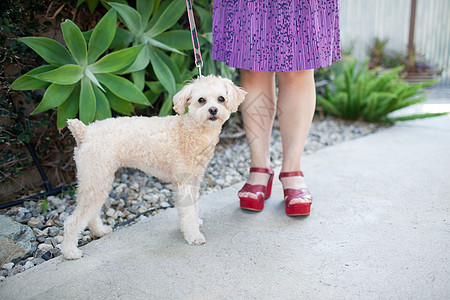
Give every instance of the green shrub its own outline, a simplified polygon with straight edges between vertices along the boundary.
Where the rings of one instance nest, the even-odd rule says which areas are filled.
[[[332,72],[335,79],[331,82],[332,88],[325,86],[325,96],[318,95],[317,100],[319,104],[323,109],[325,113],[330,114],[343,119],[356,120],[371,122],[392,123],[398,121],[437,116],[443,115],[446,113],[422,114],[417,114],[404,117],[393,118],[389,117],[390,113],[400,109],[426,100],[424,88],[436,84],[436,80],[426,82],[417,84],[410,84],[403,80],[399,74],[404,67],[398,67],[383,72],[379,69],[373,70],[369,70],[367,62],[358,67],[357,60],[345,60],[334,65]]]
[[[388,68],[399,67],[397,66],[407,65],[407,61],[404,59],[404,55],[399,52],[388,50],[387,47],[389,40],[387,39],[374,38],[371,46],[367,49],[367,53],[370,58],[369,65],[370,68],[383,67]]]
[[[172,115],[172,97],[182,85],[196,75],[197,71],[193,63],[193,57],[180,51],[192,50],[190,31],[185,29],[188,25],[185,16],[185,0],[165,1],[136,0],[136,9],[131,7],[123,0],[114,0],[114,2],[101,2],[105,7],[112,7],[93,30],[82,33],[73,22],[67,21],[61,25],[63,35],[69,50],[54,40],[40,37],[19,38],[50,64],[35,68],[18,79],[11,85],[12,89],[21,90],[46,88],[47,90],[41,103],[32,114],[58,107],[57,127],[61,129],[65,126],[66,120],[78,116],[85,123],[111,116],[111,109],[127,116],[134,112],[134,107],[131,102],[139,103],[141,108],[162,100],[162,104],[159,108],[159,115]],[[231,78],[232,69],[219,62],[214,62],[211,57],[212,39],[212,29],[211,2],[207,0],[199,0],[194,8],[198,17],[201,31],[199,38],[202,47],[205,66],[203,70],[204,74],[220,74],[224,77]],[[127,29],[116,27],[116,12]],[[96,62],[97,58],[108,49],[115,49],[113,53],[106,55]],[[86,1],[91,11],[97,6],[98,1]],[[123,75],[130,74],[131,82],[116,74]],[[149,87],[143,95],[144,86]],[[85,1],[78,1],[78,6]]]
[[[419,73],[428,71],[432,71],[438,74],[442,73],[442,69],[440,70],[433,66],[425,59],[424,55],[420,55],[417,53],[408,53],[387,48],[390,39],[381,39],[376,37],[368,48],[367,53],[370,59],[369,64],[369,68],[373,69],[378,67],[387,68],[392,68],[400,66],[405,66],[404,70],[402,70],[402,73]]]
[[[148,84],[151,90],[147,95],[152,102],[156,101],[160,93],[165,89],[168,93],[161,109],[160,115],[172,114],[172,104],[171,99],[177,90],[177,79],[181,80],[180,71],[177,66],[164,51],[169,51],[184,56],[185,54],[179,50],[191,49],[192,47],[190,34],[188,30],[167,30],[173,27],[185,12],[185,0],[164,1],[161,5],[160,1],[155,1],[137,0],[135,9],[125,4],[117,3],[109,3],[113,9],[117,11],[128,30],[122,30],[121,44],[117,47],[127,47],[130,43],[134,46],[143,46],[136,60],[135,64],[129,66],[124,72],[131,73],[132,78],[136,86],[142,90],[145,85],[145,70],[141,69],[139,64],[147,65],[151,65],[150,71],[155,75],[158,82]],[[189,74],[190,78],[194,74]]]
[[[197,73],[193,60],[191,36],[186,16],[186,0],[162,1],[157,0],[152,1],[142,0],[137,0],[135,9],[127,5],[119,3],[108,3],[111,7],[117,11],[128,30],[120,30],[121,38],[116,47],[125,47],[131,44],[135,46],[145,44],[136,61],[148,64],[147,71],[147,77],[144,70],[134,70],[134,66],[130,66],[126,72],[130,73],[135,84],[142,90],[146,84],[149,89],[145,93],[152,105],[162,96],[163,100],[159,115],[167,115],[172,113],[172,97],[182,86],[186,81],[192,79]],[[197,25],[199,42],[201,47],[204,64],[203,74],[219,74],[230,79],[232,75],[232,68],[228,68],[222,63],[213,61],[211,57],[212,41],[212,24],[211,1],[207,0],[195,1],[194,9],[200,21]],[[182,52],[189,51],[189,56]]]
[[[81,81],[89,79],[95,97],[95,119],[119,114],[128,115],[135,114],[152,115],[157,114],[164,115],[172,113],[171,95],[166,87],[173,89],[172,82],[165,87],[155,74],[154,66],[147,62],[148,66],[139,71],[126,72],[125,68],[115,72],[106,73],[106,75],[117,75],[131,83],[146,96],[148,103],[136,105],[124,98],[119,97],[98,79],[103,75],[91,72],[95,79],[90,79],[87,72],[83,73],[83,78],[74,84],[73,90],[69,97],[54,109],[30,116],[30,111],[38,106],[42,112],[45,107],[42,97],[42,88],[49,88],[54,83],[49,80],[74,80],[76,73],[61,72],[61,78],[44,78],[43,73],[55,70],[66,65],[76,65],[64,68],[79,69],[80,64],[76,61],[71,49],[67,50],[64,46],[58,45],[48,51],[58,49],[69,54],[69,63],[51,63],[41,58],[39,53],[21,41],[38,42],[42,38],[16,38],[23,36],[40,36],[41,33],[50,36],[61,36],[53,30],[63,19],[73,19],[75,2],[80,9],[76,13],[76,20],[84,20],[88,17],[90,22],[83,22],[83,36],[85,40],[86,52],[93,51],[89,49],[94,30],[98,31],[99,23],[93,30],[89,30],[111,7],[108,3],[113,2],[127,4],[126,0],[86,0],[70,1],[71,5],[66,1],[48,1],[26,0],[24,1],[0,1],[0,43],[2,47],[2,59],[0,70],[4,75],[1,80],[3,93],[0,93],[0,113],[3,129],[0,138],[0,183],[15,181],[15,177],[27,172],[33,163],[23,143],[30,142],[48,174],[53,173],[59,182],[51,182],[55,186],[72,182],[74,173],[74,165],[71,159],[74,142],[68,130],[56,130],[65,126],[65,119],[83,115],[80,108],[80,98],[75,95],[81,94]],[[173,26],[153,37],[154,40],[177,51],[173,51],[151,45],[162,59],[160,63],[165,64],[173,75],[176,89],[180,89],[185,82],[197,75],[193,57],[189,25],[184,5],[178,0],[178,19],[172,22]],[[231,79],[233,69],[211,59],[212,37],[212,0],[194,0],[194,8],[204,64],[203,74],[220,74]],[[99,57],[98,62],[109,53],[115,53],[133,46],[146,47],[150,48],[148,44],[134,43],[133,34],[125,25],[125,19],[112,8],[109,14],[116,13],[120,20],[119,27],[114,19],[115,35],[108,47]],[[174,1],[170,0],[138,0],[129,2],[139,14],[148,16],[148,26],[152,21],[156,22]],[[16,92],[9,88],[12,82],[21,74],[25,74],[11,87],[19,90],[30,89],[34,90]],[[48,93],[45,102],[49,100],[62,102],[60,98],[50,99]],[[100,38],[111,37],[105,30]],[[45,105],[52,106],[56,104],[50,101]],[[32,187],[23,187],[21,193]],[[50,20],[46,19],[47,15],[54,15]],[[52,54],[48,59],[58,58]],[[103,89],[96,85],[95,78]],[[148,102],[155,105],[149,107]],[[93,14],[89,15],[87,8]],[[53,45],[57,42],[50,40]],[[108,102],[102,96],[102,92]]]
[[[61,24],[62,33],[68,49],[56,41],[48,38],[40,37],[28,37],[19,39],[41,56],[50,65],[44,65],[34,69],[17,79],[10,87],[16,90],[26,90],[47,88],[42,100],[32,114],[34,114],[58,107],[57,128],[65,127],[67,119],[73,118],[79,113],[80,120],[87,124],[95,120],[111,117],[111,108],[116,108],[120,112],[124,110],[124,102],[128,101],[140,104],[148,104],[147,98],[135,85],[126,79],[117,75],[123,73],[122,70],[133,64],[138,69],[143,69],[146,65],[134,63],[143,46],[128,48],[108,54],[97,60],[108,48],[113,40],[116,30],[116,12],[111,9],[100,21],[92,32],[88,48],[84,37],[81,31],[72,21],[68,20]]]

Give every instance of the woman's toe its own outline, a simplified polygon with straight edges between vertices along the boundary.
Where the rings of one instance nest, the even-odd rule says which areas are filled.
[[[258,199],[257,195],[254,194],[249,192],[242,192],[241,194],[240,192],[238,196],[242,198]]]
[[[292,205],[300,203],[311,203],[311,198],[309,197],[302,197],[300,198],[295,198],[290,201],[289,204]]]

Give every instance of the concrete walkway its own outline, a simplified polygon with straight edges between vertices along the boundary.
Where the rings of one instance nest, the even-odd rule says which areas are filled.
[[[236,194],[241,184],[202,198],[200,204],[207,244],[200,246],[190,246],[185,243],[178,228],[176,211],[172,209],[95,241],[84,247],[85,256],[79,261],[68,261],[59,257],[8,279],[0,285],[0,299],[344,299],[450,299],[450,116],[431,119],[404,123],[369,136],[327,148],[304,158],[303,167],[314,198],[312,213],[309,217],[290,218],[284,214],[281,184],[276,179],[272,198],[266,201],[266,209],[260,213],[249,213],[239,209]]]

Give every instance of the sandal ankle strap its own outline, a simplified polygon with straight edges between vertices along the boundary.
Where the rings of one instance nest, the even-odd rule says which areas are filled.
[[[279,175],[279,177],[280,179],[286,177],[294,177],[299,176],[304,177],[304,173],[301,171],[293,171],[291,172],[281,172]]]
[[[273,175],[274,172],[272,168],[270,169],[265,168],[251,167],[250,169],[250,173],[264,173],[268,174]]]

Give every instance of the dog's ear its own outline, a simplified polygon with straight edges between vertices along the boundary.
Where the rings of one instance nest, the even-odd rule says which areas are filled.
[[[244,100],[247,93],[245,90],[235,85],[232,81],[228,79],[224,79],[224,83],[226,88],[227,94],[227,108],[232,112],[236,112],[239,106]]]
[[[192,90],[192,83],[184,86],[178,93],[174,95],[173,100],[173,107],[174,111],[178,114],[184,114],[185,112],[186,107],[188,104],[189,99],[190,101]]]

